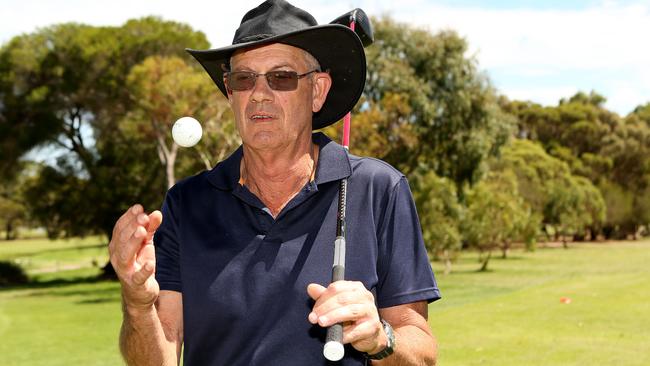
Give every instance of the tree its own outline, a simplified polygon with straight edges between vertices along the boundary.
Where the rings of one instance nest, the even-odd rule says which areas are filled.
[[[598,187],[605,198],[608,214],[604,220],[596,219],[597,215],[591,215],[593,223],[588,230],[594,240],[601,229],[606,234],[621,237],[634,234],[649,221],[645,219],[650,215],[642,198],[647,189],[650,175],[650,132],[647,105],[638,107],[624,119],[604,108],[605,97],[593,92],[588,94],[580,92],[570,98],[561,100],[556,107],[544,107],[526,102],[509,102],[504,99],[500,100],[501,105],[506,111],[518,117],[519,137],[538,140],[549,154],[567,163],[572,174],[588,178],[593,186]],[[567,187],[560,187],[554,194],[559,203],[568,193],[561,193]],[[584,237],[585,233],[577,231],[577,238]],[[554,207],[549,207],[550,212],[556,212]]]
[[[204,124],[204,142],[194,148],[199,154],[206,168],[210,170],[212,160],[208,152],[219,161],[239,143],[234,126],[234,118],[225,99],[204,72],[190,66],[180,57],[151,56],[132,68],[127,79],[127,89],[131,91],[135,107],[120,125],[125,132],[141,136],[143,140],[155,140],[160,162],[165,168],[168,189],[176,182],[175,165],[179,146],[171,138],[170,132],[173,122],[181,116],[192,116],[201,121],[209,121]],[[212,151],[217,147],[220,151]],[[195,165],[193,171],[197,170]]]
[[[39,192],[61,203],[65,200],[68,204],[45,206],[41,205],[38,217],[48,225],[62,224],[58,229],[51,228],[50,232],[66,233],[102,232],[109,236],[114,222],[130,203],[139,201],[149,207],[158,205],[167,185],[159,165],[150,163],[158,160],[155,142],[139,140],[120,129],[119,124],[133,107],[133,101],[125,85],[130,69],[150,55],[176,55],[190,59],[183,52],[184,47],[204,48],[208,46],[205,36],[184,25],[150,17],[128,22],[120,27],[93,27],[77,24],[61,24],[42,29],[35,33],[16,37],[0,50],[0,126],[0,130],[20,131],[17,136],[21,144],[15,144],[11,154],[2,157],[2,167],[10,167],[23,153],[40,144],[55,144],[68,151],[58,159],[57,166],[43,169],[43,176],[31,182],[30,192]],[[12,135],[1,134],[0,145],[11,145]],[[30,202],[38,208],[37,196],[29,195]]]
[[[0,228],[4,229],[5,233],[5,240],[13,240],[18,237],[18,227],[29,223],[30,219],[24,198],[25,184],[33,170],[33,166],[24,162],[17,162],[21,172],[20,174],[14,174],[10,177],[5,177],[5,179],[0,179]]]
[[[513,172],[517,179],[517,191],[530,206],[533,211],[541,216],[543,224],[555,227],[557,232],[561,233],[564,241],[568,235],[580,233],[588,227],[596,227],[604,220],[605,203],[597,188],[587,179],[572,175],[566,163],[547,154],[540,145],[530,141],[516,139],[502,149],[501,157],[492,161],[491,166],[493,172]]]
[[[635,118],[639,120],[645,122],[650,128],[650,102],[646,103],[647,104],[637,106],[631,114],[627,116],[628,119]]]
[[[486,77],[477,71],[476,60],[466,57],[467,43],[453,31],[444,31],[433,35],[427,31],[404,24],[397,23],[388,18],[374,19],[375,43],[366,50],[368,63],[368,77],[362,100],[358,103],[354,114],[353,151],[360,154],[380,157],[408,175],[423,166],[435,172],[437,176],[449,178],[460,188],[465,184],[474,182],[483,174],[487,157],[495,154],[508,137],[514,124],[513,118],[500,112],[495,94]],[[338,132],[332,127],[329,132]]]
[[[518,193],[518,182],[515,172],[504,170],[497,172],[491,172],[483,179],[470,188],[466,194],[467,207],[461,223],[461,231],[467,245],[478,249],[481,254],[481,266],[480,271],[487,271],[493,250],[500,248],[502,252],[502,257],[506,258],[513,241],[534,242],[540,222],[538,215],[533,214],[530,207]]]
[[[423,237],[428,252],[433,259],[441,259],[445,264],[445,274],[451,273],[451,264],[457,253],[461,248],[461,237],[458,226],[462,211],[462,207],[458,202],[455,186],[451,180],[437,176],[432,171],[421,170],[411,175],[412,187],[423,233]]]
[[[14,193],[7,193],[5,190],[0,196],[0,225],[5,233],[5,240],[14,240],[17,236],[16,229],[26,218],[26,208],[17,198]]]

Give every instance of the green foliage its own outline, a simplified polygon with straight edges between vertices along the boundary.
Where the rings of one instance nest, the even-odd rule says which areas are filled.
[[[55,144],[70,152],[58,160],[57,166],[44,169],[42,176],[30,182],[30,206],[35,208],[34,214],[52,235],[71,235],[98,232],[109,234],[115,221],[128,205],[138,201],[149,207],[157,207],[166,188],[163,169],[150,162],[158,160],[155,141],[140,140],[118,128],[121,122],[133,108],[134,102],[131,91],[126,87],[129,70],[150,55],[175,55],[189,59],[184,53],[184,47],[204,48],[208,46],[205,36],[185,25],[151,17],[130,21],[120,27],[94,27],[71,23],[57,25],[14,38],[0,50],[0,144],[3,148],[0,170],[9,172],[23,153],[40,144]],[[43,195],[51,205],[40,203],[36,192]],[[91,131],[91,142],[84,131]],[[4,155],[6,145],[8,154]]]
[[[0,261],[0,287],[10,286],[24,284],[28,282],[28,278],[22,267],[10,261]]]
[[[599,190],[587,178],[572,175],[567,164],[547,154],[541,146],[528,140],[513,140],[511,144],[503,148],[500,159],[492,161],[492,168],[493,172],[512,172],[517,179],[517,191],[530,207],[532,211],[542,218],[544,224],[553,226],[563,235],[583,234],[585,230],[591,230],[594,235],[605,219],[605,202]]]
[[[604,230],[606,234],[615,232],[617,236],[635,234],[639,227],[649,223],[647,205],[642,199],[650,181],[650,130],[648,122],[648,106],[640,106],[624,119],[604,108],[605,97],[593,92],[586,94],[581,92],[568,99],[562,99],[557,107],[542,107],[533,103],[500,101],[502,108],[518,118],[519,136],[539,141],[549,154],[567,163],[572,174],[588,178],[592,186],[568,180],[564,187],[558,187],[553,191],[555,203],[547,207],[547,216],[557,216],[562,215],[564,223],[573,222],[566,227],[569,232],[576,232],[585,224],[590,227],[592,237]],[[578,203],[585,200],[569,192],[585,190],[582,194],[596,199],[592,208]],[[601,202],[605,202],[608,214],[603,220],[599,206]],[[582,206],[585,210],[570,212],[561,207]],[[593,187],[598,187],[602,196],[610,197],[604,201],[598,199]]]
[[[427,171],[423,169],[412,175],[411,184],[414,193],[414,197],[418,211],[424,239],[427,250],[432,258],[444,260],[446,264],[445,273],[451,272],[451,263],[461,248],[461,237],[458,226],[462,212],[462,208],[458,201],[455,186],[450,179],[438,177],[433,171]]]
[[[465,243],[469,246],[477,249],[482,253],[486,253],[482,259],[482,265],[481,270],[486,270],[493,250],[500,248],[505,259],[513,241],[528,242],[533,245],[540,224],[538,216],[533,214],[530,207],[518,193],[518,182],[514,171],[506,171],[488,173],[486,178],[476,183],[466,194],[467,208],[461,222],[461,230]]]
[[[635,118],[640,120],[644,122],[648,125],[650,126],[650,102],[644,105],[640,105],[636,107],[632,113],[628,116],[628,119]]]
[[[485,158],[497,151],[499,146],[506,141],[514,121],[507,115],[500,113],[494,92],[485,76],[479,73],[474,59],[466,57],[467,43],[453,31],[444,31],[432,36],[428,31],[395,22],[388,18],[374,19],[375,43],[367,49],[368,77],[362,100],[354,114],[354,142],[353,150],[357,153],[380,157],[406,173],[411,173],[423,166],[433,171],[439,176],[449,178],[459,187],[468,182],[473,182],[482,176]]]
[[[626,233],[634,230],[634,224],[636,220],[634,209],[635,198],[633,194],[619,185],[610,181],[602,181],[599,187],[607,206],[607,222],[606,235],[609,237],[624,238]]]
[[[6,240],[12,240],[16,238],[16,228],[26,220],[27,216],[27,210],[20,198],[16,196],[16,192],[14,190],[15,186],[4,187],[0,186],[0,190],[5,191],[0,193],[0,230],[4,230]]]
[[[188,65],[185,60],[175,56],[151,56],[132,68],[127,78],[127,88],[132,94],[134,107],[120,123],[120,128],[125,134],[136,136],[145,141],[155,141],[161,165],[166,167],[167,186],[171,187],[175,182],[176,172],[175,168],[179,146],[174,143],[171,137],[172,122],[183,116],[192,116],[203,122],[204,134],[201,144],[193,148],[190,152],[197,151],[201,159],[185,154],[181,162],[180,176],[185,176],[194,173],[202,168],[211,168],[214,162],[221,160],[240,143],[234,125],[234,117],[225,98],[218,91],[211,79],[202,71]]]

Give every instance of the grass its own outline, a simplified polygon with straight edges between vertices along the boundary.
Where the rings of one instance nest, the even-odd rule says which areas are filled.
[[[119,288],[118,283],[94,281],[94,277],[100,272],[98,265],[103,265],[108,259],[106,244],[100,237],[52,242],[42,239],[0,242],[0,260],[14,260],[25,267],[33,281],[30,285],[9,289],[0,289],[0,352],[3,356],[2,365],[48,366],[67,365],[122,365],[116,342],[121,318]]]
[[[551,248],[541,249],[534,253],[515,252],[513,257],[506,260],[498,259],[491,262],[492,271],[485,273],[474,272],[479,267],[476,255],[465,255],[454,268],[456,272],[448,276],[438,275],[439,284],[443,293],[443,300],[430,305],[430,324],[438,339],[440,350],[440,365],[588,365],[595,364],[618,365],[650,365],[650,322],[647,318],[650,314],[650,272],[647,268],[650,261],[650,241],[601,244],[574,244],[571,249]],[[572,300],[568,304],[560,302],[561,297]],[[442,267],[433,264],[438,273],[442,273]]]
[[[569,249],[543,248],[533,253],[514,251],[508,260],[492,259],[489,272],[479,273],[476,254],[466,253],[455,264],[453,274],[442,276],[442,265],[434,264],[443,299],[430,305],[430,324],[439,342],[439,366],[464,365],[650,365],[650,292],[649,285],[650,241],[601,244],[575,244]],[[0,352],[3,356],[3,365],[122,365],[117,348],[117,337],[121,319],[118,283],[94,281],[99,268],[107,259],[105,240],[97,237],[67,241],[27,240],[0,243],[0,260],[15,260],[27,268],[32,281],[29,285],[0,290]],[[572,300],[568,305],[559,301],[563,296]]]

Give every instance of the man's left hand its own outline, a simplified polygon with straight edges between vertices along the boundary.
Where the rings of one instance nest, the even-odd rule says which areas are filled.
[[[343,281],[338,281],[331,284],[326,288],[318,284],[309,284],[307,290],[309,296],[316,301],[312,311],[307,318],[313,324],[318,324],[324,328],[339,323],[343,324],[343,344],[351,343],[354,348],[361,352],[372,354],[378,353],[386,347],[388,341],[379,317],[373,294],[365,288],[361,282]]]

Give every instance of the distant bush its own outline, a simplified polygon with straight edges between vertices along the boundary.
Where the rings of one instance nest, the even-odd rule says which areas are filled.
[[[24,270],[19,265],[9,261],[0,261],[0,287],[15,285],[24,284],[28,282],[28,278]]]

